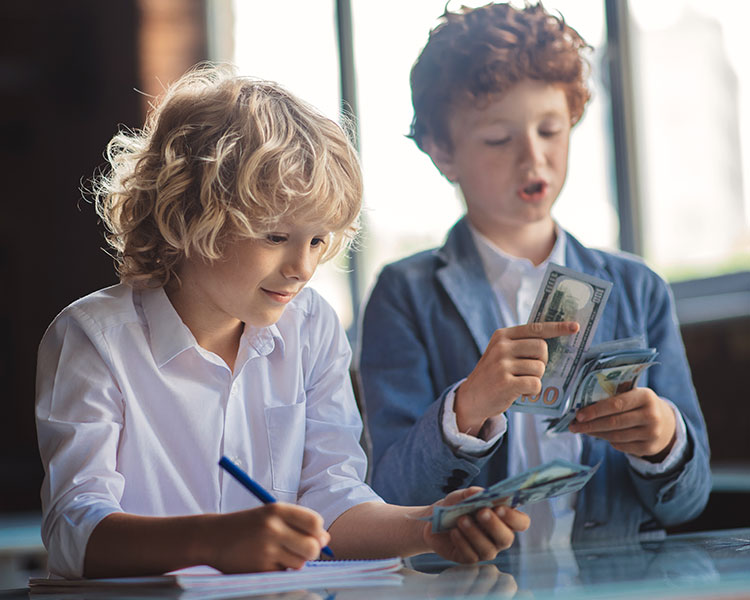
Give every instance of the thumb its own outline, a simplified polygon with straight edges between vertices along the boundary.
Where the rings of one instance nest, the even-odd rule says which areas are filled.
[[[471,487],[462,489],[451,492],[443,499],[437,503],[444,506],[454,505],[462,501],[483,491],[485,489],[476,485]]]

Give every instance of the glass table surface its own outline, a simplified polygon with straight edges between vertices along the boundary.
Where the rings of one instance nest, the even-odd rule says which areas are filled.
[[[468,598],[571,599],[689,599],[706,598],[729,600],[750,599],[750,528],[674,535],[655,541],[583,546],[553,551],[520,551],[512,549],[502,553],[492,562],[467,566],[449,562],[431,553],[407,559],[401,571],[353,586],[303,590],[255,596],[250,589],[244,592],[201,594],[190,591],[168,593],[169,597],[185,600],[202,600],[241,597],[280,600],[367,600],[383,598],[390,600],[425,598],[447,600]],[[49,600],[53,598],[84,599],[164,597],[164,590],[155,597],[145,590],[132,593],[97,593],[93,591],[58,594],[32,594],[33,598]],[[0,600],[30,597],[27,590],[0,591]]]
[[[512,550],[500,554],[492,563],[469,567],[451,566],[435,555],[421,555],[407,561],[409,566],[421,573],[436,576],[436,580],[423,586],[430,591],[426,598],[509,597],[542,599],[593,598],[733,598],[750,598],[750,529],[731,530],[674,535],[657,541],[581,546],[563,550],[533,551],[520,552]],[[406,595],[401,597],[397,591],[388,598],[415,597]],[[408,573],[404,583],[404,592],[409,586]]]

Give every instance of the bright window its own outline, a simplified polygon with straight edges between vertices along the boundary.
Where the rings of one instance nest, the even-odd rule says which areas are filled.
[[[639,156],[641,207],[645,259],[672,281],[710,276],[750,268],[750,59],[750,37],[747,32],[750,3],[725,0],[702,2],[691,0],[630,0],[636,130],[636,140]]]
[[[629,66],[633,77],[634,125],[637,161],[641,240],[646,261],[671,280],[706,277],[750,268],[750,60],[750,37],[745,32],[750,15],[750,3],[720,0],[711,3],[695,0],[630,0],[629,32],[632,48]],[[383,264],[442,243],[448,229],[464,211],[460,196],[411,140],[406,138],[412,117],[409,83],[409,70],[445,7],[445,0],[414,0],[393,4],[363,0],[351,0],[361,153],[365,182],[364,229],[358,254],[360,297],[365,295]],[[340,96],[335,0],[288,0],[282,4],[234,0],[234,60],[244,73],[274,79],[337,120]],[[607,89],[604,1],[546,0],[546,8],[560,13],[594,47],[590,57],[593,98],[572,136],[568,178],[553,213],[558,222],[588,246],[618,248],[619,221],[617,216],[610,102]],[[332,304],[347,327],[353,326],[353,308],[345,260],[320,268],[312,283]],[[450,10],[486,1],[449,2]]]
[[[338,121],[340,104],[339,63],[334,0],[287,0],[283,2],[250,2],[235,0],[233,4],[234,22],[234,45],[233,60],[242,74],[276,81],[295,94],[316,107],[333,120]],[[352,321],[352,306],[345,257],[337,261],[324,264],[316,272],[310,285],[315,288],[333,305],[342,321],[348,328]]]

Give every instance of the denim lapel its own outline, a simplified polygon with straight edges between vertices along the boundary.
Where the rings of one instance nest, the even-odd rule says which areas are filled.
[[[502,326],[494,294],[485,274],[483,266],[464,216],[451,230],[445,244],[436,254],[444,260],[444,265],[438,268],[436,276],[467,326],[476,344],[480,354],[484,352],[494,331]]]

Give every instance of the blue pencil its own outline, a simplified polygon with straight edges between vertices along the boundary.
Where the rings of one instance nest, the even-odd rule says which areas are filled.
[[[275,503],[276,499],[259,484],[252,479],[249,475],[229,459],[225,456],[222,456],[218,464],[229,473],[240,483],[261,501],[265,504]],[[322,552],[333,559],[334,556],[329,546],[326,546],[322,548]]]

